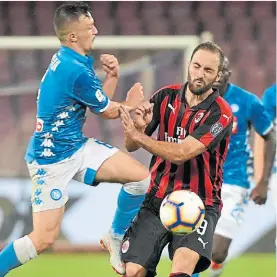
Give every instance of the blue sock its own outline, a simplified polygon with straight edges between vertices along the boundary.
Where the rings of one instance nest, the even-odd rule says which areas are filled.
[[[12,243],[8,245],[0,252],[0,277],[1,277],[5,276],[8,272],[17,267],[21,265],[22,265],[19,261],[16,255],[14,248],[13,243]]]
[[[126,231],[129,227],[130,226],[133,219],[137,214],[140,207],[145,197],[145,195],[134,195],[129,193],[125,191],[123,187],[122,188],[118,196],[117,207],[117,208],[112,224],[112,233],[121,237],[122,236],[124,235]]]
[[[200,274],[198,272],[197,274],[193,274],[192,277],[199,277]]]

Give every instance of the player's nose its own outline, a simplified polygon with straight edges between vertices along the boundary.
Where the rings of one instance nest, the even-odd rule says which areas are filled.
[[[93,35],[97,35],[98,34],[98,30],[94,25],[93,27]]]
[[[204,76],[204,70],[200,69],[199,70],[197,73],[196,79],[199,80],[203,80]]]

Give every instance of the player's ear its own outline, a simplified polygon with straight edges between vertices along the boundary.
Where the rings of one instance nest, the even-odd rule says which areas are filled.
[[[219,71],[216,78],[216,82],[219,81],[222,75],[222,71]]]
[[[73,43],[77,42],[77,37],[75,33],[73,32],[68,34],[69,40],[69,41]]]

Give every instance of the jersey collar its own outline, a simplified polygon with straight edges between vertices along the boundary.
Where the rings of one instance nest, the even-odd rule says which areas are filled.
[[[61,46],[60,48],[60,52],[63,53],[65,53],[69,55],[80,62],[90,66],[93,66],[94,60],[89,56],[88,55],[84,56],[78,53],[72,49],[66,46]]]
[[[191,110],[206,110],[209,108],[219,95],[219,91],[217,89],[213,89],[213,93],[212,93],[203,101],[196,106],[190,107]],[[186,100],[185,94],[188,83],[186,83],[188,82],[184,83],[180,89],[179,94],[179,98],[180,96],[181,101],[187,105],[188,105],[187,101]]]

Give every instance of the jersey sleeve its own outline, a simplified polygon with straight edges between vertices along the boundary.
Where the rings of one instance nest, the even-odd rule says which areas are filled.
[[[269,116],[262,102],[257,96],[253,95],[252,94],[252,99],[250,109],[250,117],[249,115],[251,125],[253,126],[256,132],[262,136],[263,136],[269,133],[273,126],[273,124],[269,117]]]
[[[103,112],[108,108],[110,101],[108,97],[103,90],[101,82],[98,78],[93,72],[88,70],[84,70],[76,79],[73,88],[73,98],[86,106],[94,113],[99,113]]]
[[[211,111],[210,115],[206,119],[202,125],[201,125],[190,135],[198,140],[205,145],[208,149],[213,150],[222,140],[227,138],[231,136],[232,130],[233,116],[231,110],[226,111],[222,112],[220,108],[218,108],[213,111]]]
[[[270,93],[270,91],[268,88],[264,93],[262,99],[263,103],[267,113],[268,113],[270,120],[273,121],[276,119],[276,89],[275,92],[272,96]],[[273,99],[272,97],[273,95]]]
[[[149,136],[150,136],[154,133],[158,126],[160,122],[160,102],[161,92],[155,92],[157,93],[153,94],[149,101],[149,102],[154,104],[153,109],[153,116],[152,120],[148,125],[146,128],[145,133]]]

